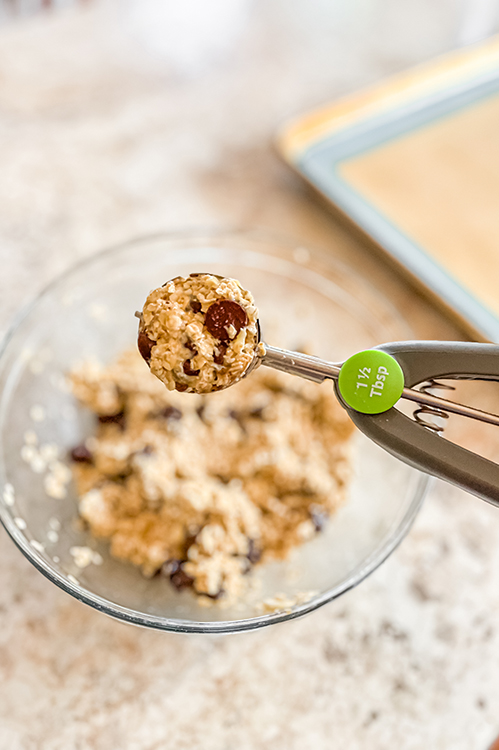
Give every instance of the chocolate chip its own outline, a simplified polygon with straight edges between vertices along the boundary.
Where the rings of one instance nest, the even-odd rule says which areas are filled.
[[[225,341],[231,340],[227,329],[229,326],[233,326],[237,333],[247,324],[248,320],[246,312],[239,304],[231,300],[219,300],[211,305],[206,312],[205,321],[206,327],[211,335],[220,340]]]
[[[126,424],[126,420],[124,411],[119,412],[113,415],[102,415],[98,416],[99,423],[104,424],[117,424],[124,431]]]
[[[217,347],[214,351],[213,358],[214,363],[219,365],[223,365],[224,358],[228,348],[228,343],[221,341]]]
[[[182,411],[177,408],[173,406],[166,406],[159,414],[159,416],[163,417],[170,420],[180,420],[182,417]]]
[[[167,576],[174,587],[179,591],[192,586],[194,581],[183,569],[182,565],[182,561],[174,559],[169,559],[163,565],[161,571],[163,575]]]
[[[175,384],[175,390],[179,392],[185,392],[188,388],[189,386],[186,384],[184,384],[177,382]]]
[[[320,532],[324,527],[328,519],[328,515],[325,510],[319,507],[315,507],[310,510],[310,517],[314,526],[316,532]]]
[[[253,566],[247,558],[243,558],[242,562],[243,562],[244,567],[241,571],[241,575],[245,575],[249,574]]]
[[[183,550],[185,557],[186,558],[187,558],[189,549],[196,541],[197,536],[199,533],[200,529],[199,528],[194,532],[196,533],[189,533],[186,537],[183,546]]]
[[[144,360],[149,364],[150,363],[151,355],[152,348],[156,345],[156,341],[149,338],[145,331],[139,330],[137,344],[139,351]]]
[[[190,302],[190,306],[191,310],[195,313],[199,313],[200,312],[202,308],[201,304],[198,300],[194,299],[193,298]]]
[[[70,454],[71,458],[74,462],[85,463],[93,464],[93,455],[84,444],[80,444],[71,450]]]
[[[225,593],[225,591],[222,587],[216,594],[209,594],[205,592],[197,592],[211,599],[216,600],[220,599]]]
[[[125,484],[127,479],[131,476],[132,472],[131,469],[128,470],[119,474],[114,475],[109,479],[112,481],[118,484],[123,485]]]
[[[183,370],[186,375],[191,376],[195,376],[199,375],[200,371],[199,369],[196,370],[192,369],[190,360],[186,360],[183,364]]]
[[[248,551],[246,556],[249,561],[252,565],[256,564],[261,558],[262,553],[260,549],[255,544],[254,540],[250,539],[248,541]]]
[[[253,418],[262,420],[263,419],[264,407],[260,407],[250,410],[249,415],[249,416]]]

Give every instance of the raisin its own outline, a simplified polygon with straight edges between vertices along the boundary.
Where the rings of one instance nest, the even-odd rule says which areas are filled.
[[[194,299],[193,298],[190,302],[190,306],[191,310],[195,313],[199,313],[200,312],[202,308],[201,304],[198,300]]]
[[[173,406],[166,406],[159,414],[162,418],[173,420],[179,420],[182,418],[182,414],[181,410]]]
[[[177,382],[175,384],[175,390],[179,392],[184,392],[188,389],[188,385]]]
[[[71,458],[74,462],[85,463],[93,464],[93,455],[84,444],[80,444],[72,449],[70,454]]]
[[[247,324],[248,320],[246,312],[237,302],[230,300],[219,300],[211,305],[206,312],[205,321],[206,327],[211,335],[215,338],[222,341],[228,341],[230,338],[227,328],[233,326],[237,334]]]
[[[139,330],[137,344],[140,353],[143,358],[148,365],[150,363],[151,357],[152,348],[156,345],[156,341],[149,338],[145,331]]]

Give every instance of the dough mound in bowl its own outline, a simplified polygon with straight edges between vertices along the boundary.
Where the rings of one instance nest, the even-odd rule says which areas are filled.
[[[74,395],[97,416],[95,434],[73,450],[73,470],[79,494],[79,513],[95,537],[108,540],[112,556],[139,566],[146,577],[160,573],[177,589],[191,588],[205,603],[230,603],[242,595],[251,582],[253,565],[284,557],[293,548],[315,536],[324,526],[328,517],[343,503],[350,472],[350,437],[354,427],[337,401],[332,384],[318,385],[262,367],[229,390],[207,395],[193,395],[168,391],[147,369],[134,349],[107,367],[86,363],[73,372],[71,379]]]

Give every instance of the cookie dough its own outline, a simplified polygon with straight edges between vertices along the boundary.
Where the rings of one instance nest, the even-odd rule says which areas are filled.
[[[79,497],[79,511],[93,536],[109,541],[111,555],[140,567],[146,577],[159,573],[178,590],[189,588],[206,603],[231,601],[245,593],[253,566],[285,555],[295,546],[315,536],[343,501],[350,472],[349,441],[353,427],[337,401],[331,384],[318,385],[262,367],[230,389],[209,395],[188,395],[166,390],[160,381],[150,375],[136,351],[130,351],[106,368],[87,362],[71,374],[72,388],[78,400],[96,414],[96,433],[72,451],[72,465]]]
[[[164,383],[169,390],[185,391],[193,393],[206,393],[226,388],[239,380],[255,362],[258,339],[258,315],[252,295],[242,288],[237,281],[208,274],[192,274],[187,277],[177,277],[149,294],[141,314],[138,338],[139,351],[148,364],[152,373]]]

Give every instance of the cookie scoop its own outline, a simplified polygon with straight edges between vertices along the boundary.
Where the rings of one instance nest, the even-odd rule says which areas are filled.
[[[499,345],[483,343],[424,341],[395,342],[357,353],[340,363],[270,346],[260,341],[257,311],[250,293],[242,289],[238,282],[206,274],[174,279],[148,296],[140,321],[138,345],[142,355],[149,363],[152,371],[171,389],[203,393],[228,387],[260,364],[274,369],[319,383],[333,380],[338,398],[358,428],[376,443],[411,466],[450,482],[499,507],[499,464],[442,438],[443,427],[438,421],[455,414],[499,426],[499,415],[436,396],[430,391],[436,388],[454,389],[437,378],[499,381]],[[401,398],[418,404],[412,419],[396,408]]]
[[[176,277],[149,294],[139,316],[138,347],[140,353],[149,366],[152,373],[164,383],[168,389],[201,394],[224,389],[239,381],[259,360],[257,355],[259,340],[258,313],[252,295],[235,280],[210,274],[197,273],[184,277]]]

